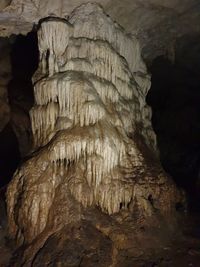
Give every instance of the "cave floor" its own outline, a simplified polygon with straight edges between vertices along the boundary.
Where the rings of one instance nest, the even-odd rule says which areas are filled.
[[[145,255],[145,262],[142,257],[138,258],[131,258],[130,255],[123,255],[123,259],[121,259],[119,265],[115,265],[112,267],[157,267],[155,266],[164,267],[200,267],[200,227],[199,229],[200,221],[200,213],[190,214],[181,215],[179,222],[179,227],[181,230],[181,234],[174,235],[172,240],[164,247],[163,247],[149,256],[146,256],[145,251],[142,251],[142,255]],[[2,204],[2,198],[0,194],[0,267],[13,267],[9,265],[9,261],[12,256],[14,250],[13,246],[7,237],[7,232],[6,228],[7,224],[6,220],[5,203]],[[79,265],[79,267],[94,267],[91,265],[87,266],[83,265]],[[156,238],[156,233],[152,233]],[[69,266],[65,265],[65,267],[72,267],[71,265]],[[109,265],[104,267],[110,267]]]
[[[186,215],[185,219],[180,223],[180,227],[182,234],[181,238],[175,236],[171,244],[163,249],[163,254],[161,251],[160,255],[155,255],[155,259],[149,259],[149,262],[142,262],[137,265],[143,267],[151,267],[155,266],[162,267],[200,267],[200,227],[199,229],[200,221],[200,214],[193,214],[191,215]],[[137,267],[137,266],[133,264],[132,267]]]
[[[9,248],[5,243],[5,233],[4,229],[1,228],[0,231],[0,267],[6,267],[12,254],[10,249]]]

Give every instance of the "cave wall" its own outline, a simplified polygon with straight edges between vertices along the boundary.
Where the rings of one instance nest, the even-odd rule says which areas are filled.
[[[117,21],[129,32],[136,34],[142,45],[142,53],[146,62],[150,63],[157,56],[172,52],[175,48],[176,40],[189,33],[199,33],[200,31],[199,21],[200,11],[200,4],[198,0],[175,0],[177,1],[171,0],[164,1],[158,0],[146,0],[142,1],[134,0],[127,0],[123,2],[119,0],[106,0],[100,1],[98,0],[97,3],[101,4],[106,11],[113,19]],[[80,4],[88,2],[87,0],[81,0],[71,1],[67,0],[63,1],[44,0],[13,0],[10,4],[2,13],[2,18],[0,22],[0,36],[6,36],[15,33],[23,33],[25,34],[31,30],[34,24],[38,22],[41,18],[53,15],[67,18],[74,8]],[[20,21],[17,19],[20,15]]]

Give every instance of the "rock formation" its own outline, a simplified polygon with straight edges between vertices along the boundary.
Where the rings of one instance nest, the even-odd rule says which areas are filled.
[[[173,52],[176,47],[176,42],[179,38],[188,34],[199,34],[200,30],[200,26],[199,22],[200,18],[200,5],[199,0],[127,0],[123,2],[120,0],[96,0],[95,2],[101,4],[106,11],[112,18],[120,23],[125,29],[134,34],[137,34],[142,46],[142,53],[146,61],[150,62],[159,55],[167,54],[173,58]],[[75,7],[88,2],[88,0],[76,0],[72,1],[68,0],[1,0],[0,9],[4,9],[0,15],[0,36],[8,36],[21,33],[26,34],[31,31],[34,24],[37,24],[40,19],[52,15],[59,17],[65,18],[69,16],[71,12]]]
[[[119,252],[130,248],[135,236],[135,229],[128,231],[125,226],[128,222],[134,228],[141,227],[151,220],[159,221],[160,218],[166,219],[168,215],[174,212],[176,203],[181,201],[181,195],[171,180],[162,170],[156,158],[149,154],[156,154],[156,141],[151,125],[151,111],[144,101],[150,86],[150,78],[143,63],[139,44],[135,37],[129,35],[103,12],[102,8],[94,4],[85,4],[75,9],[67,20],[54,17],[43,19],[40,23],[38,31],[38,42],[40,54],[40,62],[39,67],[33,78],[34,86],[35,104],[30,113],[34,140],[34,153],[16,172],[7,192],[8,215],[10,236],[16,240],[21,257],[13,262],[11,266],[95,266],[121,266],[117,259]],[[82,253],[86,250],[98,250],[104,243],[104,259],[99,256],[97,265],[87,254],[84,264],[79,263],[84,259],[79,259],[76,263],[64,265],[69,259],[70,238],[75,250],[79,251],[80,245]],[[54,254],[49,254],[51,243],[60,240]],[[69,254],[67,259],[58,256],[63,250]],[[94,242],[90,242],[90,235],[94,237]]]

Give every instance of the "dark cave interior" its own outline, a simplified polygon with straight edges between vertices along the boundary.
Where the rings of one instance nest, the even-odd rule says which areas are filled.
[[[199,196],[200,182],[199,178],[200,170],[200,126],[199,122],[200,116],[200,109],[199,105],[200,97],[200,79],[198,74],[200,71],[200,48],[197,41],[200,37],[191,36],[186,39],[186,44],[182,40],[177,44],[175,61],[172,64],[166,57],[162,56],[155,59],[150,67],[150,71],[152,75],[152,85],[147,97],[147,102],[152,108],[152,121],[154,130],[157,136],[158,145],[160,153],[160,160],[166,172],[170,174],[178,185],[186,190],[188,196],[189,206],[189,210],[196,211],[200,211]]]
[[[11,36],[11,40],[7,43],[12,47],[10,47],[11,77],[7,87],[9,104],[11,112],[9,122],[0,134],[0,162],[1,170],[0,187],[5,186],[11,179],[14,172],[22,159],[25,157],[31,146],[31,128],[29,118],[29,111],[33,104],[34,99],[33,96],[33,92],[32,77],[38,65],[38,57],[39,55],[37,43],[37,35],[35,32],[31,32],[26,36],[21,35],[15,36]]]
[[[0,152],[1,150],[0,157],[0,187],[2,187],[6,185],[11,179],[13,174],[17,167],[20,161],[20,154],[18,142],[17,138],[10,124],[8,124],[3,130],[0,134]]]
[[[32,77],[34,73],[38,66],[38,59],[39,55],[37,43],[37,35],[34,31],[27,34],[27,36],[19,35],[17,36],[15,41],[12,47],[11,54],[12,74],[12,78],[8,86],[9,101],[12,106],[13,101],[15,104],[23,103],[24,107],[24,110],[28,110],[32,107],[34,98],[33,95]]]

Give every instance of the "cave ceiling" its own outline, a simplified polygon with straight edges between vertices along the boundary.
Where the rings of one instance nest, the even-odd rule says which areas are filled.
[[[95,0],[104,7],[105,11],[115,20],[119,22],[127,31],[135,35],[139,38],[142,48],[143,57],[147,63],[157,56],[167,54],[172,57],[175,45],[179,39],[190,34],[199,35],[200,29],[200,0],[123,0]],[[33,26],[42,18],[49,16],[58,16],[67,18],[74,8],[80,4],[88,2],[88,0],[75,0],[73,1],[67,0],[1,0],[0,7],[0,36],[7,36],[20,33],[25,34],[32,30]]]

